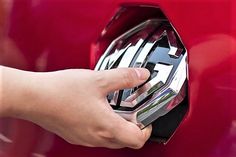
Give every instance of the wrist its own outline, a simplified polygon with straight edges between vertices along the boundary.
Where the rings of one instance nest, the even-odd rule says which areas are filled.
[[[34,92],[33,91],[32,85],[33,81],[33,77],[34,73],[5,67],[1,67],[1,94],[1,107],[0,116],[5,117],[13,117],[20,118],[26,113],[29,108],[30,104],[29,104]]]

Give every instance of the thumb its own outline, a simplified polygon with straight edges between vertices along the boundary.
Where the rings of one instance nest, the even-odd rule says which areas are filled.
[[[139,85],[145,82],[148,78],[150,74],[148,70],[144,68],[116,68],[118,69],[114,69],[101,71],[98,72],[100,76],[99,78],[101,78],[98,80],[102,81],[102,86],[103,90],[105,93],[106,94],[112,91],[115,91],[121,89],[131,88]]]

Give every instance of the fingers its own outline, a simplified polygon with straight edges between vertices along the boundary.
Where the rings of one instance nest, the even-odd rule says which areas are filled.
[[[140,149],[145,143],[149,138],[151,134],[152,129],[151,125],[142,130],[135,124],[131,122],[125,121],[127,120],[122,119],[123,121],[116,123],[117,125],[115,132],[115,138],[120,144],[121,145],[135,149]]]
[[[103,90],[104,92],[109,93],[109,92],[121,89],[131,88],[137,86],[141,84],[147,80],[150,74],[148,70],[143,68],[118,68],[120,69],[116,69],[100,71],[99,70],[98,74],[97,78],[96,78],[98,82],[97,83]]]
[[[109,147],[106,143],[106,147],[115,148],[129,147],[131,148],[138,149],[142,147],[149,138],[152,130],[151,126],[147,127],[146,128],[142,130],[135,124],[124,119],[117,114],[112,115],[109,119],[110,122],[113,121],[111,129],[110,128],[108,132],[110,132],[108,138],[103,134],[102,136],[106,137],[107,140],[104,140],[109,143]],[[98,71],[96,74],[95,78],[96,82],[95,83],[99,88],[102,93],[102,94],[107,95],[109,92],[118,90],[122,89],[131,88],[139,85],[145,82],[148,78],[150,74],[148,70],[143,68],[122,68],[118,69],[115,69],[102,71]]]
[[[144,133],[144,139],[146,139],[145,143],[150,137],[152,132],[152,125],[150,125],[146,127],[147,128],[142,129],[143,135]]]

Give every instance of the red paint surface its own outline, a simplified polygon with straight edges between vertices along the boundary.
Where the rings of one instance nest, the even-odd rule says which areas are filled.
[[[40,154],[50,157],[75,157],[80,156],[127,157],[147,156],[152,157],[165,157],[174,156],[187,157],[191,156],[202,157],[229,157],[236,156],[236,81],[234,81],[236,77],[236,4],[233,0],[194,0],[190,1],[182,0],[97,0],[90,1],[82,0],[15,0],[6,25],[7,31],[4,38],[0,38],[1,44],[5,44],[5,49],[0,52],[1,64],[27,70],[38,71],[49,71],[70,68],[89,68],[90,64],[90,58],[94,58],[94,55],[90,56],[90,52],[93,48],[101,32],[121,5],[129,3],[136,4],[146,4],[160,6],[177,30],[187,48],[189,56],[189,104],[190,106],[188,114],[172,139],[165,146],[160,144],[149,142],[140,150],[123,149],[119,150],[113,150],[102,148],[89,148],[70,145],[58,137],[30,123],[12,119],[0,119],[0,133],[9,138],[13,142],[4,142],[0,139],[0,157],[21,157],[36,156]]]

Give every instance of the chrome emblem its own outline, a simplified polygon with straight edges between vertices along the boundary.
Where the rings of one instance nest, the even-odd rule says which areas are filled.
[[[187,66],[186,57],[187,59],[187,53],[178,35],[171,24],[166,20],[161,20],[151,19],[140,24],[122,35],[113,41],[107,49],[96,65],[95,70],[102,70],[125,67],[142,67],[146,68],[150,71],[151,75],[147,82],[141,86],[130,89],[125,89],[108,94],[107,99],[115,111],[127,120],[137,123],[143,128],[170,111],[182,101],[186,94]]]

